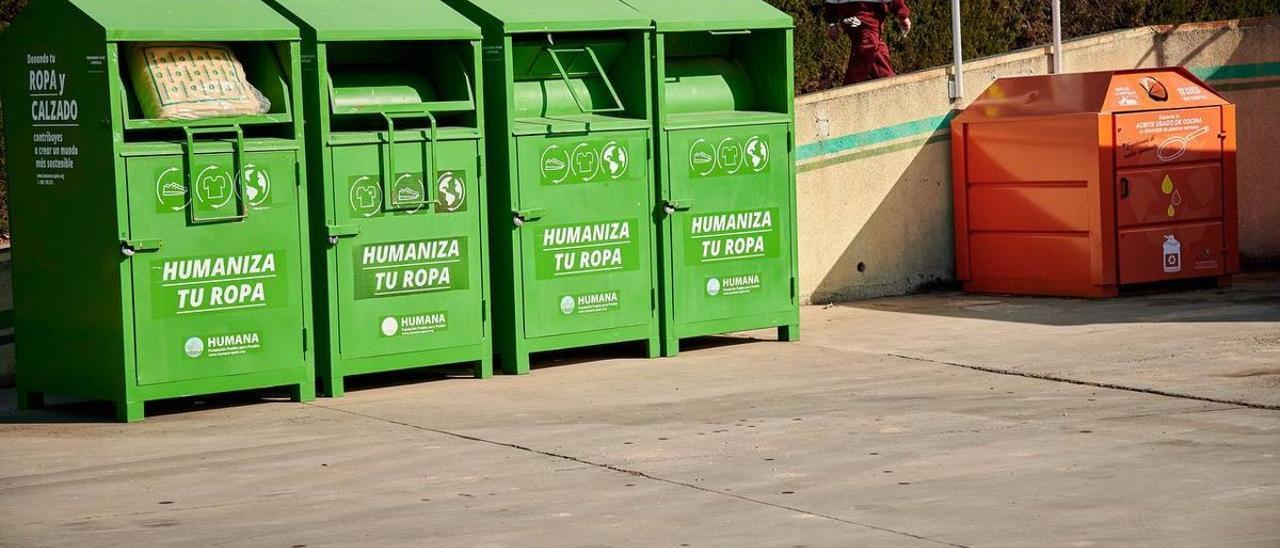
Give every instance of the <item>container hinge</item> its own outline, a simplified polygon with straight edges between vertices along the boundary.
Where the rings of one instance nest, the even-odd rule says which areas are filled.
[[[303,169],[302,164],[300,160],[295,159],[295,185],[301,187],[303,183]]]
[[[304,353],[309,351],[308,331],[305,327],[302,330],[302,348]]]
[[[793,131],[789,130],[787,134],[787,150],[789,153],[794,151],[794,136]]]
[[[487,300],[483,299],[482,298],[481,303],[481,315],[482,323],[488,321],[487,312],[488,312],[487,305]]]
[[[652,288],[651,288],[651,310],[657,310],[657,290]]]
[[[791,298],[793,302],[797,299],[797,295],[798,289],[797,279],[793,276],[790,281],[791,289]]]
[[[646,159],[653,159],[653,149],[654,147],[652,139],[649,139],[646,144]]]

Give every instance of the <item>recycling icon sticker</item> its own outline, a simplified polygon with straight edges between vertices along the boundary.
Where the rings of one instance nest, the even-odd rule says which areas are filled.
[[[570,173],[569,156],[567,151],[557,145],[551,145],[544,150],[541,158],[540,165],[543,180],[555,184],[559,184],[569,177]]]
[[[726,174],[734,174],[738,172],[742,164],[742,147],[734,138],[725,138],[720,144],[719,148],[718,163],[718,167]]]
[[[390,206],[395,209],[417,211],[426,203],[426,192],[422,179],[418,174],[406,173],[398,176],[394,182],[390,194]]]
[[[768,166],[769,160],[769,148],[767,142],[758,136],[752,136],[747,142],[745,150],[747,158],[748,164],[754,172],[759,172],[763,170]]]
[[[269,174],[265,171],[252,164],[245,165],[242,175],[244,183],[243,187],[245,195],[244,197],[250,207],[260,207],[267,204],[271,194],[271,182]]]
[[[625,174],[629,166],[629,158],[626,148],[615,141],[611,141],[606,144],[602,150],[602,157],[605,169],[611,179],[617,180]]]
[[[195,194],[200,203],[212,209],[217,209],[225,206],[234,198],[235,191],[232,177],[229,173],[214,166],[208,166],[197,175],[195,187]]]
[[[452,213],[467,210],[466,173],[461,171],[446,171],[439,174],[435,184],[437,198],[434,212],[441,213]]]
[[[381,186],[375,178],[368,176],[352,177],[349,193],[349,202],[353,213],[367,218],[376,215],[381,211],[383,198]]]
[[[717,148],[705,139],[699,139],[693,143],[690,149],[690,169],[698,175],[703,176],[710,175],[716,169],[717,165],[716,159],[718,155]]]
[[[552,186],[564,184],[591,183],[606,183],[623,179],[631,174],[630,163],[632,152],[626,141],[612,140],[589,140],[556,144],[548,144],[541,153],[539,167],[542,184]]]
[[[179,168],[171,167],[164,171],[157,177],[155,185],[155,193],[157,201],[157,208],[159,212],[170,211],[183,211],[190,203],[190,196],[184,180],[184,174]]]
[[[572,169],[576,177],[584,182],[591,181],[598,173],[600,168],[600,164],[597,151],[590,145],[586,143],[580,143],[574,150],[572,154]]]
[[[766,173],[772,164],[771,149],[768,138],[760,135],[747,134],[736,136],[712,136],[694,139],[689,146],[689,175],[700,178],[730,176],[742,173]]]

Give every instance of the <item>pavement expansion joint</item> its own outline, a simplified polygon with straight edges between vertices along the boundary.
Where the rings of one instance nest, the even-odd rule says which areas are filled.
[[[729,493],[676,480],[662,477],[605,463],[596,462],[569,455],[545,451],[513,443],[487,439],[455,432],[408,423],[365,413],[330,407],[308,402],[309,406],[446,436],[468,441],[492,445],[581,464],[675,486],[767,507],[791,512],[863,528],[956,548],[970,548],[965,545],[935,539],[907,532],[855,521],[831,515],[766,501],[733,493]]]
[[[895,353],[890,353],[885,355],[918,362],[962,368],[986,373],[1003,375],[1106,389],[1132,392],[1172,398],[1221,404],[1247,408],[1276,411],[1280,411],[1280,405],[1209,397],[1150,388],[1138,387],[1095,381],[1091,381],[1046,374],[936,360],[932,359]]]

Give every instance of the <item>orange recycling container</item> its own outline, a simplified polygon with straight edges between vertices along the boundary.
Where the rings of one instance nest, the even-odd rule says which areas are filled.
[[[1239,269],[1236,181],[1236,107],[1181,67],[998,79],[952,122],[957,274],[967,292],[1093,297],[1116,297],[1123,286],[1192,278],[1210,278],[1225,286]]]

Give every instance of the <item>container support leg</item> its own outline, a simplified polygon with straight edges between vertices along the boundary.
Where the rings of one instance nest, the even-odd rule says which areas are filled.
[[[474,377],[477,379],[487,379],[492,377],[494,372],[493,361],[492,356],[488,356],[474,363]]]
[[[45,404],[43,393],[35,391],[19,389],[17,392],[17,407],[21,410],[31,410],[43,408]]]
[[[143,401],[116,401],[115,406],[116,416],[117,420],[128,423],[138,422],[144,419],[145,413],[145,405]]]
[[[647,357],[653,359],[661,357],[663,354],[664,343],[660,335],[655,335],[647,340],[646,344],[647,346]]]
[[[291,396],[291,401],[298,402],[310,402],[316,400],[316,387],[314,382],[305,382],[293,386]]]
[[[317,379],[319,386],[320,393],[326,397],[335,398],[339,398],[345,396],[345,385],[343,376],[318,376]]]
[[[680,350],[680,341],[679,337],[672,335],[667,335],[663,337],[662,344],[662,357],[678,357]]]
[[[800,328],[799,324],[789,324],[789,325],[778,326],[778,340],[784,342],[794,342],[800,340]]]
[[[525,375],[529,374],[531,368],[530,363],[530,354],[517,348],[514,348],[505,352],[500,356],[503,372],[509,375]]]

